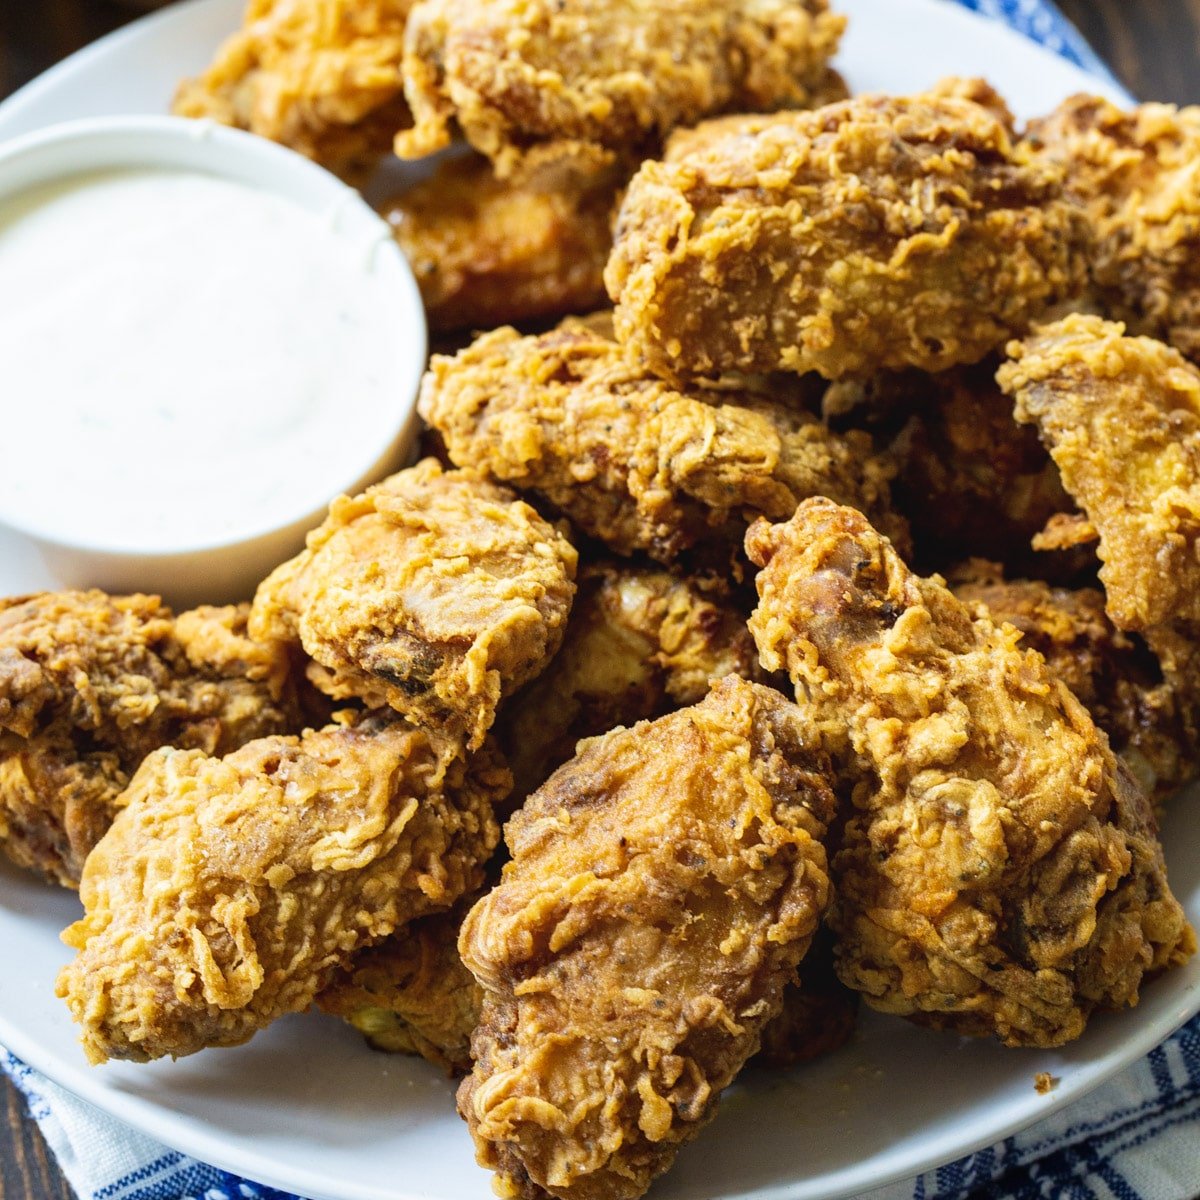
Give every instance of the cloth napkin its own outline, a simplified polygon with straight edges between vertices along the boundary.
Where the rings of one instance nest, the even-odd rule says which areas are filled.
[[[1138,1063],[1064,1111],[1005,1141],[912,1180],[872,1191],[861,1200],[980,1200],[985,1197],[1025,1200],[1065,1197],[1078,1200],[1193,1200],[1200,1186],[1200,1016]],[[287,1194],[237,1177],[166,1148],[75,1097],[0,1048],[0,1064],[26,1098],[30,1112],[80,1200],[295,1200]],[[1003,22],[1092,73],[1112,79],[1112,75],[1079,33],[1048,0],[953,0],[963,6]],[[482,1173],[480,1195],[487,1194]]]

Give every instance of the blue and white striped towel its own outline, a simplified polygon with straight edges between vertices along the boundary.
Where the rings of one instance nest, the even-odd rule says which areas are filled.
[[[1193,1200],[1200,1192],[1200,1016],[1141,1061],[1081,1101],[1006,1141],[912,1180],[873,1191],[860,1200],[1091,1200]],[[294,1200],[286,1194],[239,1178],[171,1151],[74,1097],[0,1049],[0,1066],[16,1083],[69,1181],[82,1200]],[[1048,0],[957,0],[961,5],[1008,24],[1090,72],[1111,78],[1111,74],[1076,30]]]

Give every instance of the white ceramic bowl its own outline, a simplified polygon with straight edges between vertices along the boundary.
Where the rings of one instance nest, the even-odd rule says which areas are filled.
[[[112,537],[78,536],[40,521],[36,503],[15,512],[15,502],[0,497],[0,522],[37,546],[53,578],[63,586],[97,586],[113,592],[157,592],[176,605],[243,599],[272,568],[302,547],[305,533],[321,521],[329,501],[340,492],[354,492],[400,466],[417,436],[416,397],[427,356],[427,331],[422,303],[412,272],[384,223],[353,189],[305,158],[261,138],[205,122],[168,117],[130,116],[73,121],[0,144],[0,203],[30,189],[89,172],[134,168],[163,168],[199,171],[261,189],[320,217],[337,216],[326,228],[360,248],[376,240],[374,270],[381,274],[393,310],[384,314],[378,329],[394,343],[394,378],[389,381],[387,412],[347,413],[343,437],[363,443],[351,446],[345,460],[355,465],[345,478],[314,478],[311,490],[296,489],[297,505],[284,521],[265,522],[251,510],[233,533],[219,542],[181,539],[178,545],[143,548],[114,529]],[[9,447],[5,453],[38,452],[36,447]],[[85,436],[81,430],[65,428],[62,437]],[[47,448],[47,472],[53,472],[53,449]],[[128,464],[113,463],[113,472],[131,470]]]

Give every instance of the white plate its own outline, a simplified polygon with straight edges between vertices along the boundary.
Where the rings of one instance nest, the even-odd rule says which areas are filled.
[[[55,936],[77,913],[77,900],[3,867],[0,875],[0,1041],[59,1083],[171,1146],[267,1184],[326,1200],[485,1200],[489,1180],[473,1163],[469,1137],[453,1111],[452,1084],[423,1062],[374,1054],[341,1023],[315,1015],[286,1019],[241,1049],[205,1053],[173,1064],[86,1066],[64,1007],[53,996],[53,978],[68,955]],[[1073,1100],[1152,1048],[1200,1007],[1200,961],[1149,986],[1137,1011],[1096,1019],[1081,1041],[1059,1052],[1020,1052],[925,1031],[868,1013],[848,1048],[791,1074],[752,1073],[728,1093],[719,1118],[654,1191],[658,1200],[812,1200],[849,1195],[932,1167],[1002,1138]],[[853,19],[841,62],[855,88],[912,90],[951,72],[987,74],[1023,117],[1047,110],[1074,90],[1120,93],[1001,27],[934,0],[840,0]],[[147,19],[73,57],[0,106],[0,138],[86,114],[162,111],[179,77],[203,66],[221,35],[237,23],[242,0],[196,0]],[[1200,925],[1200,848],[1195,839],[1197,800],[1195,794],[1178,798],[1164,829],[1172,882],[1194,923]],[[53,584],[26,549],[0,542],[0,595]],[[1034,1076],[1045,1070],[1062,1080],[1047,1097],[1035,1092]]]

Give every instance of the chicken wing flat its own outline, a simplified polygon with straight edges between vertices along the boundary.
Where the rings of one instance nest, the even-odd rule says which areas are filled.
[[[294,737],[258,739],[220,760],[198,751],[162,750],[150,755],[130,784],[122,810],[85,865],[80,891],[86,914],[62,935],[78,956],[60,972],[58,990],[83,1028],[83,1047],[94,1064],[113,1058],[142,1061],[242,1043],[279,1016],[304,1010],[354,953],[416,918],[447,909],[483,881],[483,868],[500,836],[491,805],[511,786],[511,776],[489,750],[464,764],[458,745],[397,722],[370,718]]]
[[[844,736],[842,767],[854,781],[854,808],[832,868],[838,896],[829,920],[839,940],[838,975],[875,1007],[969,1035],[995,1035],[1010,1045],[1055,1046],[1080,1036],[1092,1011],[1135,1004],[1144,978],[1186,960],[1195,950],[1195,937],[1169,887],[1150,802],[1076,698],[1050,672],[1042,656],[1019,648],[1019,631],[967,610],[938,579],[917,578],[859,512],[819,499],[805,502],[787,525],[755,524],[747,538],[751,559],[764,568],[758,579],[761,600],[750,624],[766,668],[787,668],[800,696],[834,743]]]
[[[749,514],[785,519],[803,497],[822,493],[859,506],[886,520],[888,466],[873,454],[868,437],[835,435],[812,415],[749,391],[697,386],[677,391],[628,357],[597,322],[567,321],[546,335],[523,338],[512,328],[490,332],[453,358],[435,356],[422,388],[419,411],[443,436],[451,460],[542,496],[583,531],[623,555],[641,550],[665,563],[701,543],[739,543]]]
[[[644,162],[624,197],[606,277],[619,339],[665,378],[773,371],[818,372],[831,379],[910,367],[931,371],[979,361],[1083,284],[1082,217],[1062,191],[1063,168],[1020,152],[995,112],[960,96],[929,94],[909,97],[867,96],[771,122],[749,134],[736,131],[672,162]]]
[[[546,671],[503,708],[497,726],[497,739],[512,768],[515,780],[514,797],[518,802],[541,785],[557,767],[574,756],[578,741],[703,700],[714,683],[731,674],[753,679],[760,675],[755,648],[742,613],[719,581],[614,561],[591,563],[581,569],[578,593],[562,647]]]
[[[412,0],[249,0],[243,27],[221,46],[212,64],[201,76],[180,85],[173,109],[180,116],[204,118],[245,129],[285,145],[341,174],[364,172],[390,151],[395,133],[411,123],[401,75],[404,30]]]
[[[449,145],[453,121],[475,148],[491,158],[501,178],[553,162],[594,163],[653,150],[671,129],[722,111],[765,111],[809,105],[827,86],[828,61],[837,48],[846,20],[829,12],[827,0],[618,0],[422,0],[413,7],[406,37],[405,88],[416,126],[396,139],[401,157],[420,157]]]
[[[585,174],[572,171],[559,180],[525,184],[499,180],[485,157],[470,157],[446,161],[431,178],[397,197],[383,212],[412,266],[434,331],[488,328],[515,322],[589,312],[606,302],[603,272],[612,244],[612,220],[621,176],[609,170]]]
[[[1150,339],[1125,337],[1123,326],[1089,316],[1075,315],[1037,330],[1026,341],[1009,345],[1010,361],[998,372],[1001,385],[1014,400],[1017,420],[1036,425],[1060,471],[1065,486],[1099,535],[1100,578],[1106,589],[1108,614],[1120,629],[1143,631],[1155,626],[1200,620],[1200,372],[1171,347]]]
[[[713,1117],[719,1096],[754,1051],[821,919],[830,892],[822,839],[835,807],[825,759],[799,709],[770,689],[731,676],[695,707],[586,742],[505,827],[512,856],[499,885],[469,912],[459,940],[464,960],[485,990],[480,1024],[472,1043],[476,1068],[459,1090],[459,1107],[474,1134],[479,1162],[497,1171],[497,1193],[506,1196],[633,1200],[671,1164],[678,1150]]]
[[[1127,321],[1135,331],[1168,340],[1190,358],[1200,357],[1200,186],[1194,166],[1200,151],[1200,109],[1147,103],[1125,113],[1100,97],[1076,95],[1048,117],[1031,124],[1026,137],[1037,152],[1067,169],[1067,187],[1088,211],[1090,273],[1108,314]]]
[[[177,618],[152,595],[112,596],[93,590],[42,594],[0,601],[0,845],[12,860],[68,887],[77,887],[84,860],[111,823],[130,778],[147,754],[167,744],[221,755],[252,739],[300,727],[301,718],[289,680],[287,658],[277,649],[253,642],[246,635],[247,606],[197,609]]]
[[[477,1023],[483,993],[461,959],[456,945],[464,911],[461,904],[452,911],[419,919],[379,944],[364,951],[316,998],[322,1010],[346,1020],[363,1034],[372,1046],[382,1051],[418,1055],[453,1074],[465,1074],[471,1070],[470,1040]]]
[[[573,598],[577,553],[561,534],[512,493],[466,471],[446,471],[429,458],[356,496],[335,499],[326,522],[309,536],[306,551],[280,567],[259,587],[250,618],[254,636],[286,645],[299,644],[312,659],[308,675],[319,689],[336,699],[355,697],[371,707],[390,707],[430,730],[468,738],[471,749],[480,746],[502,696],[537,674],[559,646]]]

